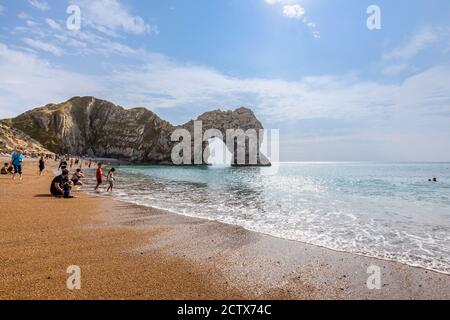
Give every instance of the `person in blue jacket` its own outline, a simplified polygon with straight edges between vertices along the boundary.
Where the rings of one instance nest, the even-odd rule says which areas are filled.
[[[22,169],[23,157],[23,153],[21,149],[18,150],[12,154],[12,158],[11,162],[14,168],[13,179],[14,181],[16,177],[16,174],[19,174],[20,178],[21,181],[22,179]]]

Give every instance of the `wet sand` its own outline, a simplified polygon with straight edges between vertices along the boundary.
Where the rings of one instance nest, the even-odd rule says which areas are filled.
[[[42,177],[37,176],[36,163],[28,161],[25,165],[24,181],[12,181],[10,177],[0,176],[0,299],[450,299],[450,276],[397,263],[337,252],[303,243],[274,238],[237,227],[206,220],[190,218],[159,210],[120,202],[106,197],[95,197],[76,191],[77,199],[58,199],[47,196],[52,175],[49,171]],[[81,290],[72,291],[66,288],[67,268],[72,265],[81,267]],[[366,283],[368,277],[367,268],[374,265],[381,269],[381,290],[368,290]]]

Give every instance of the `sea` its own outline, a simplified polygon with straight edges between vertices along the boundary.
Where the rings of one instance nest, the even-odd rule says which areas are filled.
[[[255,167],[234,167],[223,165],[192,167],[158,166],[123,166],[117,167],[114,197],[122,201],[164,209],[187,216],[212,220],[243,227],[250,230],[281,238],[298,241],[340,251],[394,261],[443,273],[450,275],[450,163],[320,162],[277,163],[273,168]],[[94,184],[94,179],[88,179],[90,184]],[[428,181],[435,177],[438,182]]]

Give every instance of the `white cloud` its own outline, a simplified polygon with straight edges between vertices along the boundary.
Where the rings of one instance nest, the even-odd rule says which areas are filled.
[[[201,66],[179,64],[161,55],[148,53],[145,63],[130,65],[115,65],[100,78],[94,77],[99,81],[98,90],[111,100],[129,106],[143,105],[155,108],[172,108],[193,105],[209,108],[215,105],[236,105],[250,103],[257,106],[259,113],[273,120],[282,121],[295,121],[309,119],[327,118],[360,120],[367,119],[375,120],[402,114],[430,114],[434,112],[448,112],[450,108],[450,82],[446,81],[450,75],[450,67],[437,67],[409,78],[401,84],[384,84],[360,81],[352,76],[344,77],[307,77],[299,81],[292,81],[236,78],[227,76],[212,69]],[[33,46],[43,50],[42,43],[34,42]],[[25,82],[28,73],[23,76]],[[8,78],[8,73],[2,73]],[[21,75],[16,73],[16,78]]]
[[[281,3],[285,0],[265,0],[266,3],[270,5],[273,5],[279,3]]]
[[[77,47],[81,50],[77,52],[72,50],[72,54],[85,56],[90,55],[101,55],[105,57],[115,56],[116,55],[125,56],[129,58],[138,58],[140,60],[145,58],[145,53],[134,49],[117,41],[113,41],[106,37],[104,37],[88,31],[73,34],[64,30],[58,34],[54,34],[53,36],[69,45]]]
[[[301,5],[299,4],[297,0],[263,0],[268,4],[273,6],[276,5],[282,5],[282,11],[283,15],[289,18],[294,18],[301,19],[305,14],[305,8]]]
[[[5,7],[1,5],[0,6],[0,15],[2,15],[4,13],[5,9]]]
[[[292,4],[294,5],[284,5],[283,8],[283,15],[289,18],[301,19],[305,14],[305,10],[301,5],[297,4]]]
[[[39,24],[30,20],[25,22],[26,26],[15,27],[12,32],[15,37],[20,36],[28,39],[25,43],[31,47],[50,52],[56,55],[61,55],[65,53],[76,56],[100,55],[106,57],[117,55],[126,56],[131,58],[133,56],[141,60],[145,58],[145,52],[141,52],[119,42],[111,40],[108,36],[93,32],[91,28],[84,28],[79,32],[72,32],[64,27],[59,23],[49,18],[45,18],[45,24]]]
[[[73,38],[65,35],[63,34],[55,34],[54,36],[56,40],[63,44],[68,46],[77,48],[81,48],[83,53],[87,49],[88,45],[86,42],[80,41]]]
[[[385,66],[381,69],[382,74],[389,76],[393,76],[397,75],[406,70],[409,68],[409,64],[408,63],[404,63],[398,62],[400,63],[393,64],[389,64]]]
[[[26,20],[31,19],[31,15],[30,17],[27,13],[23,12],[20,12],[18,15],[19,19],[24,20]]]
[[[412,58],[431,45],[439,41],[440,37],[435,31],[429,28],[424,28],[420,30],[409,39],[407,43],[383,55],[383,60],[386,61],[401,59],[403,60],[407,60]]]
[[[58,47],[52,44],[48,43],[42,41],[29,38],[24,38],[23,40],[28,46],[47,52],[51,53],[54,55],[59,56],[62,54],[62,50]]]
[[[26,23],[26,25],[30,27],[34,27],[38,26],[38,23],[34,22],[36,21],[31,20],[27,20]]]
[[[310,29],[312,36],[317,39],[321,37],[320,33],[317,29],[317,25],[306,17],[306,11],[303,6],[299,4],[297,0],[265,0],[265,4],[266,3],[273,6],[278,5],[282,5],[282,13],[285,17],[298,20],[305,24],[306,27]]]
[[[411,60],[425,50],[441,41],[446,36],[450,33],[440,33],[430,28],[426,27],[421,29],[408,39],[408,41],[402,45],[386,53],[382,57],[382,73],[386,75],[397,75],[409,68]]]
[[[50,9],[50,7],[47,2],[43,1],[35,0],[28,0],[29,3],[34,7],[42,11],[46,11]]]
[[[99,93],[97,87],[100,82],[93,76],[85,76],[81,74],[67,71],[55,66],[31,53],[26,53],[12,49],[0,42],[0,74],[5,75],[0,78],[0,90],[1,94],[0,105],[0,118],[15,116],[29,108],[35,106],[41,106],[51,102],[65,101],[68,97],[83,94],[89,95],[90,93],[95,94]]]
[[[264,0],[264,2],[270,5],[289,4],[295,4],[299,3],[299,0]]]
[[[159,30],[157,26],[146,23],[142,17],[133,15],[122,5],[116,0],[99,0],[95,1],[79,0],[74,0],[73,2],[81,7],[83,14],[83,23],[86,23],[93,27],[98,31],[111,36],[115,36],[117,31],[124,31],[127,33],[140,35],[147,34],[155,35],[159,34]]]
[[[416,120],[434,113],[450,111],[450,82],[443,80],[450,75],[450,68],[446,66],[433,68],[408,78],[404,82],[397,84],[385,84],[367,81],[361,81],[357,79],[333,78],[324,84],[319,81],[307,81],[282,83],[278,86],[270,85],[271,95],[263,98],[262,106],[266,115],[286,121],[290,118],[294,120],[321,118],[328,118],[375,122],[380,121],[390,122],[394,119],[403,120],[413,114],[417,115]]]
[[[57,22],[52,19],[48,18],[45,19],[45,20],[48,26],[54,30],[61,30],[61,27]]]
[[[418,110],[424,106],[446,108],[436,102],[444,101],[450,105],[450,86],[443,75],[450,75],[448,68],[431,69],[427,80],[419,81],[421,85],[411,88],[411,81],[414,77],[407,78],[405,82],[397,85],[361,81],[353,76],[332,77],[334,76],[306,77],[299,81],[292,81],[234,78],[205,67],[177,63],[162,55],[132,48],[86,30],[75,33],[66,30],[50,19],[46,19],[48,31],[29,27],[30,31],[44,33],[34,39],[27,36],[23,40],[29,47],[51,53],[57,56],[67,53],[73,55],[102,55],[106,58],[119,55],[127,57],[130,62],[126,65],[112,65],[104,74],[98,87],[105,97],[127,106],[143,105],[155,108],[174,108],[189,105],[205,106],[246,104],[258,105],[259,112],[270,119],[280,121],[299,121],[307,119],[329,118],[342,119],[381,119],[401,107],[409,113],[411,105],[416,105],[410,110]],[[387,74],[393,74],[407,68],[407,64],[397,64],[383,70]],[[437,95],[429,83],[435,83],[433,77],[443,83],[446,90],[442,90]],[[429,36],[414,37],[417,48],[423,46],[418,44],[428,42],[422,39],[434,39]],[[417,50],[392,50],[391,57],[399,56],[398,52],[408,52],[408,57]],[[425,73],[420,73],[416,77],[425,80]],[[104,59],[103,63],[108,63],[108,59]],[[408,97],[414,97],[411,101]]]

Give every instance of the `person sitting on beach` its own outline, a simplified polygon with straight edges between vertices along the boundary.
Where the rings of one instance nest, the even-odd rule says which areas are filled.
[[[63,190],[63,197],[67,199],[68,198],[73,198],[71,191],[74,185],[72,181],[71,180],[64,183]]]
[[[11,162],[14,168],[13,179],[14,181],[17,173],[20,177],[20,180],[22,180],[22,171],[23,153],[21,149],[18,150],[12,154],[12,160]]]
[[[115,168],[111,168],[108,173],[107,178],[108,183],[109,181],[109,188],[108,186],[107,192],[111,191],[112,193],[115,179],[114,176]]]
[[[42,176],[43,172],[45,168],[45,162],[44,157],[42,154],[39,160],[39,176]]]
[[[79,180],[84,177],[84,174],[82,170],[81,169],[77,169],[75,173],[73,175],[71,179],[71,182],[72,180],[74,186],[83,186],[83,183]]]
[[[62,170],[62,174],[54,178],[51,183],[50,190],[51,194],[55,196],[64,196],[64,187],[65,185],[68,181],[69,172],[67,169],[63,169],[65,170]]]
[[[94,190],[97,191],[100,186],[101,185],[103,181],[102,180],[103,176],[104,177],[108,178],[107,177],[103,172],[102,168],[103,164],[102,163],[98,163],[98,167],[96,171],[96,174],[97,184]]]
[[[5,163],[3,167],[1,169],[1,175],[7,175],[9,172],[8,173],[9,163]]]

